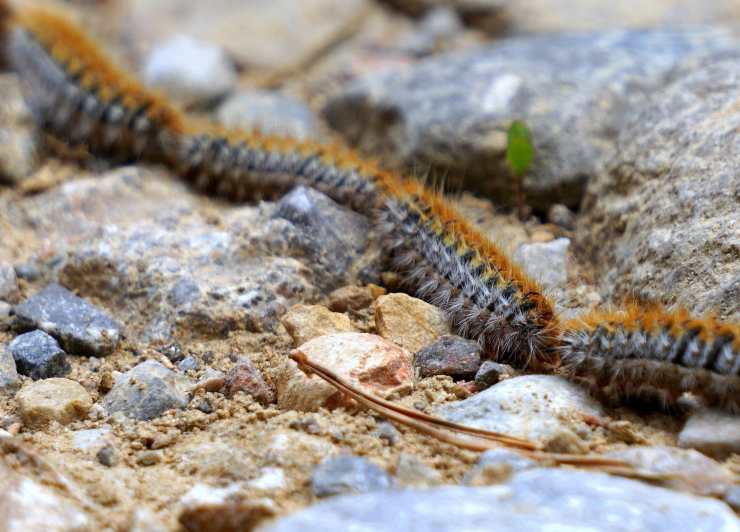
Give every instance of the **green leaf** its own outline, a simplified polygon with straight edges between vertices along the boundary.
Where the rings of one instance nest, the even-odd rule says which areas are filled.
[[[521,177],[527,172],[534,158],[535,149],[533,145],[531,132],[524,122],[517,120],[511,124],[507,134],[507,146],[506,159],[513,173],[517,176]]]

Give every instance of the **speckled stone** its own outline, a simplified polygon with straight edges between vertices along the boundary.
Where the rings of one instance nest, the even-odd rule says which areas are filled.
[[[122,326],[112,319],[103,311],[75,295],[61,285],[52,283],[36,294],[15,307],[14,312],[23,326],[37,327],[59,340],[65,351],[71,354],[102,356],[109,354],[115,349],[123,334]]]
[[[394,484],[394,479],[379,467],[366,459],[350,455],[341,455],[329,458],[316,467],[311,476],[311,488],[314,495],[320,498],[350,493],[365,493],[373,491],[390,489]]]
[[[414,365],[420,376],[424,378],[436,375],[446,375],[458,378],[473,378],[481,364],[481,348],[478,343],[455,336],[445,335],[435,342],[423,348],[414,355]]]
[[[188,404],[191,385],[187,378],[168,369],[158,362],[153,360],[148,360],[139,364],[117,378],[113,387],[105,397],[103,403],[109,414],[120,412],[133,419],[144,420],[152,419],[173,408],[183,408]]]
[[[66,358],[66,354],[60,347],[55,339],[42,331],[38,330],[19,335],[10,343],[8,347],[15,361],[18,372],[35,380],[63,376],[71,372],[71,367]]]
[[[681,30],[665,29],[642,31],[597,31],[589,33],[563,33],[505,38],[483,47],[426,60],[409,67],[369,76],[353,83],[330,99],[323,112],[328,122],[351,142],[396,164],[416,168],[428,165],[442,175],[463,176],[467,185],[500,202],[513,202],[516,195],[505,160],[506,130],[513,119],[523,119],[532,130],[537,155],[525,182],[528,203],[543,211],[556,202],[575,208],[580,202],[586,183],[615,155],[617,133],[624,124],[627,109],[636,109],[654,93],[684,71],[727,53],[736,53],[737,42],[729,31],[702,28]]]
[[[16,395],[19,411],[24,421],[28,426],[37,428],[45,426],[54,421],[64,425],[85,417],[93,404],[91,396],[81,385],[74,381],[63,378],[48,378],[25,385]]]

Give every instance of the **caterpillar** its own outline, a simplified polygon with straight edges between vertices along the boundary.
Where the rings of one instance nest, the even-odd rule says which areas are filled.
[[[506,255],[455,211],[442,194],[431,190],[418,181],[392,172],[344,147],[228,129],[195,121],[114,65],[91,39],[63,16],[47,10],[29,8],[10,14],[4,22],[4,46],[12,65],[27,87],[29,104],[39,124],[51,134],[70,144],[83,144],[94,155],[167,164],[201,190],[239,201],[251,196],[276,193],[301,183],[311,186],[374,220],[390,269],[396,272],[407,291],[443,309],[456,333],[478,341],[491,357],[528,368],[558,371],[580,381],[586,381],[623,399],[649,388],[660,391],[669,402],[686,390],[701,396],[709,404],[737,410],[740,354],[738,327],[710,319],[696,320],[685,314],[632,308],[620,313],[597,312],[577,321],[561,323],[552,304],[535,281],[527,277]]]
[[[722,323],[711,317],[700,319],[693,318],[684,310],[668,312],[659,307],[643,308],[636,305],[629,305],[618,311],[608,312],[598,311],[564,324],[563,332],[559,348],[564,374],[593,385],[599,393],[617,402],[632,398],[657,400],[667,405],[674,403],[682,393],[688,392],[700,397],[708,404],[716,405],[731,411],[740,412],[740,326]]]

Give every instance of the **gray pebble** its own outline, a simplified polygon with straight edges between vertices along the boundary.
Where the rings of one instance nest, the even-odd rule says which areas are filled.
[[[16,365],[12,355],[8,349],[0,349],[0,392],[13,392],[20,388],[21,382],[17,372]]]
[[[13,267],[9,264],[0,262],[0,300],[9,300],[18,296],[18,289],[16,273]]]
[[[492,478],[503,479],[511,475],[527,469],[531,469],[538,466],[536,462],[517,453],[508,449],[491,449],[481,454],[477,462],[466,474],[463,479],[463,484],[470,485],[482,485],[488,483],[486,477]]]
[[[113,445],[107,444],[102,447],[99,450],[96,454],[96,458],[99,463],[107,467],[112,467],[116,465],[119,461],[119,456],[117,451]]]
[[[570,238],[559,238],[549,242],[525,244],[521,245],[515,252],[513,256],[514,260],[523,267],[529,275],[541,283],[544,287],[549,289],[562,288],[567,280],[567,263],[568,249],[570,245]]]
[[[188,356],[183,359],[177,363],[177,368],[184,372],[189,371],[193,371],[199,369],[199,362],[194,356]]]
[[[484,390],[497,383],[504,377],[509,377],[515,375],[515,371],[512,367],[508,365],[487,360],[482,363],[475,376],[475,383],[478,390],[480,391]]]
[[[14,308],[15,313],[22,325],[41,329],[59,340],[66,353],[95,356],[103,356],[111,353],[117,346],[123,334],[122,327],[101,310],[75,295],[60,285],[53,283]]]
[[[394,479],[378,466],[366,459],[351,455],[342,455],[335,457],[330,457],[316,467],[311,476],[311,486],[313,494],[318,497],[326,497],[350,493],[363,493],[388,489],[394,486]]]
[[[373,434],[375,436],[382,440],[386,441],[390,446],[394,446],[400,439],[400,432],[390,423],[386,421],[378,423],[378,424]]]
[[[41,272],[37,265],[33,263],[26,263],[20,264],[14,267],[17,278],[23,279],[27,281],[32,282],[36,280],[41,276]]]
[[[185,377],[170,370],[157,361],[148,360],[139,364],[116,379],[114,386],[104,398],[104,405],[109,415],[120,412],[130,418],[142,420],[152,419],[173,408],[184,408],[188,403],[191,384]]]
[[[55,339],[42,331],[38,330],[19,335],[9,344],[9,349],[15,361],[18,372],[35,380],[63,376],[71,372],[71,367],[66,358],[66,354],[60,347]]]
[[[480,367],[481,361],[480,357],[481,349],[480,345],[476,342],[450,335],[445,335],[435,342],[423,348],[416,353],[414,359],[414,365],[422,378],[438,375],[447,375],[459,378],[472,378]]]

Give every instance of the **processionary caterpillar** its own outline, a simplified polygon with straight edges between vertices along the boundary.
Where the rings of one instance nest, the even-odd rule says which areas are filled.
[[[236,200],[290,188],[298,184],[309,185],[373,219],[382,238],[389,265],[411,293],[442,308],[458,335],[477,340],[492,358],[535,369],[559,370],[578,380],[585,380],[621,398],[641,394],[647,389],[657,390],[667,402],[688,391],[701,396],[709,404],[738,410],[740,382],[740,327],[709,319],[697,320],[682,312],[673,313],[630,307],[618,313],[597,312],[577,321],[561,323],[551,303],[536,282],[529,278],[494,244],[470,225],[443,197],[417,181],[386,170],[342,146],[329,145],[221,128],[196,122],[111,63],[92,40],[66,18],[49,10],[28,8],[6,15],[4,43],[9,60],[27,87],[27,100],[39,124],[55,137],[70,144],[83,144],[93,155],[167,164],[202,190]]]

